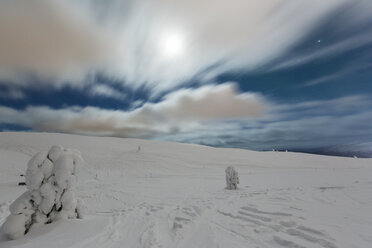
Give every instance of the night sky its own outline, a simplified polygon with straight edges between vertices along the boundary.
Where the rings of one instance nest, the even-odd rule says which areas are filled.
[[[107,1],[46,1],[6,0],[0,2],[0,131],[29,131],[56,132],[103,136],[128,137],[195,143],[220,147],[233,147],[260,150],[287,150],[351,156],[372,156],[372,2],[368,0],[308,1],[303,0],[242,1],[183,0],[179,1],[162,0],[136,1],[117,0]]]

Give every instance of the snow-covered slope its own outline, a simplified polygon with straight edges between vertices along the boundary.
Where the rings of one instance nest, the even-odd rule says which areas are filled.
[[[17,186],[18,182],[24,180],[19,175],[25,172],[27,162],[35,152],[46,150],[56,144],[81,151],[87,165],[81,169],[77,191],[78,197],[84,200],[89,210],[87,219],[64,221],[34,228],[23,238],[13,241],[8,241],[0,230],[0,247],[131,247],[271,247],[321,247],[325,248],[342,247],[372,247],[372,159],[345,158],[281,152],[257,152],[235,149],[222,149],[200,146],[165,142],[41,133],[0,133],[0,226],[9,213],[8,205],[27,189],[23,186]],[[225,168],[230,165],[234,166],[240,174],[240,185],[237,191],[225,190]]]

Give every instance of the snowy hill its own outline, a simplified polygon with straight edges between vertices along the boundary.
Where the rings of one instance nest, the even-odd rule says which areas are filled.
[[[24,173],[29,159],[37,152],[47,150],[53,145],[57,144],[80,151],[86,163],[80,172],[77,192],[79,199],[83,199],[88,207],[88,215],[86,219],[64,221],[34,228],[23,238],[9,242],[0,230],[0,247],[101,247],[235,247],[321,247],[325,248],[344,247],[372,247],[372,241],[372,159],[344,158],[285,152],[257,152],[235,149],[222,149],[203,146],[144,140],[96,137],[43,133],[0,133],[0,226],[9,214],[8,205],[27,189],[23,186],[17,186],[18,182],[25,180],[19,175]],[[240,182],[238,191],[225,190],[225,168],[230,165],[234,166],[240,174]]]

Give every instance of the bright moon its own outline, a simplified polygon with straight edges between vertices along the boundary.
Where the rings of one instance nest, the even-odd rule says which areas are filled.
[[[184,40],[182,36],[178,34],[165,35],[161,43],[162,49],[164,53],[165,56],[169,57],[173,57],[181,55],[184,49]]]

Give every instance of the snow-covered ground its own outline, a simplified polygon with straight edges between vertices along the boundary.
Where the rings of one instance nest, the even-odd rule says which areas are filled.
[[[19,175],[25,173],[27,162],[36,152],[45,151],[56,144],[81,151],[86,164],[80,171],[77,196],[85,201],[89,211],[86,219],[62,221],[34,228],[21,239],[9,241],[0,230],[0,247],[90,247],[131,247],[189,247],[288,247],[292,248],[307,247],[331,248],[336,247],[372,247],[372,159],[331,157],[287,152],[257,152],[235,149],[221,149],[202,146],[144,140],[79,136],[73,135],[38,133],[0,133],[0,226],[9,214],[8,205],[26,190],[26,186],[17,186],[18,182],[25,180]],[[238,169],[240,180],[239,189],[235,191],[225,190],[225,168],[231,165]]]

